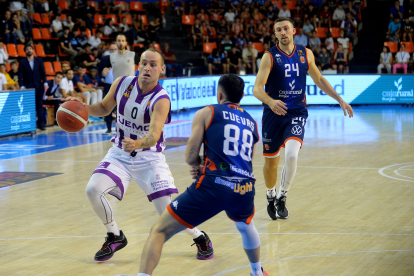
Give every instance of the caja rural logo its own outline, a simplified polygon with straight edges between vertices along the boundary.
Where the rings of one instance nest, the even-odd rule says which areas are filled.
[[[391,89],[391,90],[382,92],[382,100],[384,101],[391,102],[395,101],[399,98],[404,98],[404,100],[406,100],[414,97],[414,93],[413,89],[409,90],[403,91],[402,77],[401,76],[398,80],[394,81],[394,86],[395,86],[397,90],[396,91]]]

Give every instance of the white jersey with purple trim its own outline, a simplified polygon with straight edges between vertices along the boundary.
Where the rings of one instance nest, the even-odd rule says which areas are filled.
[[[110,141],[114,143],[113,147],[122,148],[122,141],[126,136],[136,141],[148,135],[151,118],[155,104],[159,100],[165,98],[170,99],[165,89],[158,83],[153,90],[145,94],[141,93],[138,82],[138,77],[130,76],[126,76],[121,79],[115,91],[115,99],[117,103],[116,134]],[[155,145],[149,148],[139,149],[135,150],[136,152],[143,151],[162,152],[165,148],[165,133],[162,132],[159,139]],[[170,123],[171,119],[171,105],[170,107],[169,113],[165,123]]]

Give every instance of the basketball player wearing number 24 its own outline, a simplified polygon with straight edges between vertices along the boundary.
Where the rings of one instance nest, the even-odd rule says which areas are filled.
[[[105,98],[100,102],[90,106],[86,106],[89,115],[99,117],[108,115],[117,105],[116,135],[111,139],[113,146],[93,173],[86,188],[87,197],[94,211],[107,229],[107,237],[102,247],[95,255],[95,261],[105,261],[111,258],[115,252],[127,246],[127,240],[124,234],[118,227],[114,217],[113,210],[105,195],[109,194],[115,196],[118,200],[122,200],[132,178],[146,194],[149,201],[153,203],[159,216],[171,202],[171,194],[178,193],[173,177],[162,153],[165,147],[165,135],[163,131],[164,124],[171,122],[171,104],[167,93],[158,82],[159,75],[165,71],[164,60],[162,53],[154,49],[149,49],[142,54],[139,65],[139,77],[127,76],[116,79]],[[203,260],[213,258],[213,249],[208,235],[195,228],[185,230],[194,240],[197,245],[197,258]],[[80,101],[71,97],[67,99]]]
[[[262,135],[263,145],[263,154],[265,158],[265,164],[263,170],[265,181],[267,187],[268,213],[273,220],[278,218],[287,219],[289,215],[286,205],[286,197],[296,172],[299,151],[302,146],[306,121],[308,114],[306,107],[306,76],[308,72],[315,84],[324,92],[338,102],[343,111],[345,116],[353,117],[353,110],[335,91],[325,78],[321,74],[315,64],[315,59],[312,51],[302,46],[293,44],[293,37],[295,30],[291,19],[282,17],[275,20],[274,31],[279,44],[266,51],[261,61],[253,91],[254,96],[264,103]],[[285,147],[285,164],[282,171],[279,193],[277,195],[275,187],[281,147]]]

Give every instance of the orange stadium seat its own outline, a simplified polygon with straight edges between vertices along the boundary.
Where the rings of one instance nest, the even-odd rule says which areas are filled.
[[[217,46],[215,42],[211,42],[209,43],[204,43],[203,46],[203,52],[207,54],[211,54],[213,50],[213,49],[217,48]]]
[[[66,14],[61,14],[60,18],[61,16],[61,21],[62,21],[66,20],[67,16]]]
[[[41,33],[43,40],[51,40],[52,38],[51,33],[50,35],[50,30],[47,28],[41,28]]]
[[[16,47],[16,45],[14,44],[7,44],[7,48],[9,55],[9,57],[19,57]]]
[[[54,78],[54,76],[46,76],[47,82],[49,80],[53,80]],[[45,106],[44,104],[43,106]]]
[[[24,49],[24,45],[22,44],[18,44],[17,47],[17,53],[19,57],[26,57],[26,55]]]
[[[182,24],[185,25],[194,25],[195,23],[195,16],[193,15],[183,15],[182,18]]]
[[[136,47],[144,48],[145,47],[144,44],[140,43],[136,43],[138,44],[133,44],[132,47],[133,51],[135,48]]]
[[[259,53],[264,52],[264,47],[262,42],[253,42],[253,48],[257,50]]]
[[[142,3],[139,1],[130,1],[130,11],[140,12],[145,11],[142,6]]]
[[[384,46],[388,46],[390,50],[391,53],[395,53],[398,52],[397,42],[384,42]]]
[[[148,20],[146,15],[142,15],[141,18],[141,19],[145,26],[149,25],[148,24]]]
[[[32,31],[33,36],[33,40],[42,40],[42,36],[40,31],[41,30],[37,28],[33,28]]]
[[[6,63],[6,69],[8,73],[11,69],[11,67],[10,63]]]
[[[42,44],[36,44],[38,45],[34,45],[35,50],[38,56],[41,57],[55,57],[55,55],[51,54],[45,54],[44,48]]]
[[[294,10],[297,3],[297,1],[286,1],[288,11],[289,10]]]
[[[8,54],[7,47],[7,45],[3,43],[3,48],[5,53]]]
[[[59,0],[58,3],[58,7],[62,10],[60,11],[70,10],[68,5],[68,1],[63,0]]]
[[[51,24],[50,19],[48,15],[48,14],[43,13],[42,15],[41,13],[42,23],[42,24],[46,25],[50,25]]]
[[[32,17],[33,19],[35,24],[43,25],[41,24],[43,24],[41,15],[38,13],[34,13],[33,15],[32,13]]]
[[[61,66],[61,62],[57,61],[53,61],[53,67],[55,72],[61,72],[62,70]]]
[[[97,12],[101,11],[99,8],[99,3],[95,1],[91,1],[91,6],[93,6]]]
[[[112,18],[114,25],[117,25],[118,24],[117,17],[115,14],[106,14],[105,17],[105,22],[108,18]]]
[[[156,43],[153,44],[153,45],[155,49],[161,51],[160,44]]]
[[[413,42],[400,42],[406,46],[406,47],[405,51],[409,53],[413,53],[414,51],[414,47]]]
[[[213,27],[210,28],[211,34],[209,35],[209,39],[216,39],[217,37],[216,29]]]
[[[119,5],[119,4],[123,5],[124,9],[124,12],[129,11],[127,8],[125,1],[115,1],[115,5]]]
[[[104,25],[103,16],[100,14],[95,14],[94,17],[94,24],[99,25]]]
[[[50,62],[44,62],[44,66],[46,75],[50,76],[54,76],[55,74],[54,69],[53,71],[52,63]]]
[[[131,15],[121,15],[120,18],[121,23],[124,17],[128,18],[127,19],[127,22],[125,22],[129,25],[132,25],[132,19]]]
[[[330,31],[332,35],[332,38],[339,38],[340,36],[340,28],[338,27],[332,27],[331,26]]]
[[[59,57],[68,57],[69,55],[68,54],[64,54],[61,50],[61,46],[59,45],[58,44],[58,49]]]
[[[320,27],[315,28],[315,29],[317,33],[317,37],[320,38],[326,38],[326,33],[328,30],[328,28],[324,27]]]

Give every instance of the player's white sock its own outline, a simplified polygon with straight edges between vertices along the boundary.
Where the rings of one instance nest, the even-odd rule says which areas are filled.
[[[139,273],[138,276],[151,276],[149,274],[141,273]]]
[[[267,189],[267,195],[271,197],[277,196],[276,195],[276,190],[274,186],[273,188],[269,189]]]
[[[107,230],[107,232],[111,232],[114,233],[115,236],[119,236],[120,235],[120,231],[114,219],[113,221],[107,224],[105,224],[105,226]]]
[[[263,275],[262,272],[261,267],[261,263],[260,261],[256,263],[250,263],[252,271],[252,275],[256,276],[257,275]]]
[[[188,233],[186,234],[188,234],[194,239],[198,238],[199,236],[204,235],[204,234],[195,227],[192,229],[187,228],[185,231]]]
[[[301,145],[300,141],[294,140],[288,140],[285,145],[285,164],[283,168],[281,176],[280,189],[277,198],[280,199],[280,197],[287,195],[296,173],[298,156]]]

